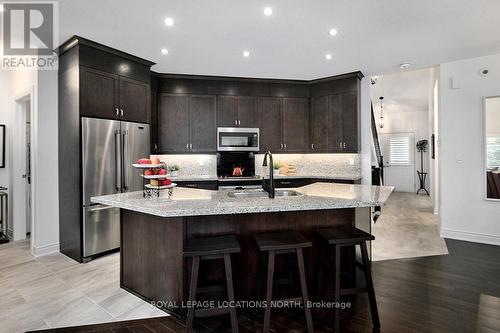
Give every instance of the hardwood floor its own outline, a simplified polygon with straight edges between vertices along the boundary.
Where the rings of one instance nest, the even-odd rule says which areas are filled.
[[[401,333],[406,332],[437,332],[441,333],[452,332],[466,333],[471,332],[485,333],[500,332],[500,247],[450,240],[446,240],[450,255],[380,261],[373,263],[373,274],[382,327],[381,332]],[[162,317],[142,320],[69,328],[46,330],[41,332],[67,333],[129,332],[183,332],[183,327],[171,317]],[[342,312],[341,332],[372,332],[367,297],[363,294],[352,300],[352,309]],[[288,315],[275,311],[272,317],[272,332],[304,332],[305,321],[300,316]],[[196,332],[227,332],[229,327],[228,319],[207,318],[197,321]],[[240,332],[260,332],[261,316],[240,314]],[[316,333],[330,331],[316,324]]]

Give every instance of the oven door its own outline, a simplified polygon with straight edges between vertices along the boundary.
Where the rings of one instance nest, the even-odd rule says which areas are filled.
[[[235,128],[219,127],[217,130],[217,151],[252,151],[256,152],[259,151],[259,128]]]

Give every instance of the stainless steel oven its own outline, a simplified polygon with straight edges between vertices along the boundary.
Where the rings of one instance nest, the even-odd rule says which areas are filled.
[[[217,130],[217,150],[221,152],[227,151],[234,152],[241,152],[250,151],[255,152],[259,151],[259,128],[244,128],[222,127],[218,127]]]

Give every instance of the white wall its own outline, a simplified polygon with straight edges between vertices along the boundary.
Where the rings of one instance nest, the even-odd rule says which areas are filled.
[[[10,105],[9,101],[10,91],[9,77],[8,73],[0,70],[0,124],[6,125],[5,134],[5,140],[6,138],[5,147],[5,168],[0,169],[0,186],[4,186],[8,188],[8,193],[10,199],[11,197],[10,179],[11,163],[10,155],[11,129],[12,131],[10,112],[9,113]],[[9,220],[9,228],[12,232],[12,224]]]
[[[22,159],[24,153],[13,155],[14,143],[25,135],[24,126],[20,126],[20,131],[16,126],[22,119],[16,106],[16,99],[31,93],[32,155],[32,181],[33,224],[31,236],[32,254],[41,255],[58,251],[59,247],[58,214],[58,185],[57,168],[58,142],[57,131],[58,127],[57,84],[57,71],[46,71],[22,70],[18,69],[14,71],[0,71],[0,123],[6,123],[8,139],[6,162],[9,168],[0,170],[0,185],[8,180],[10,212],[10,226],[14,226],[14,240],[24,239],[26,234],[25,202],[23,201],[25,193],[25,180],[21,178],[25,171],[25,166]],[[8,89],[2,89],[6,85]]]
[[[500,245],[500,201],[485,201],[484,131],[483,96],[500,95],[500,54],[490,56],[442,64],[440,66],[440,108],[439,112],[440,150],[440,200],[441,230],[442,236],[452,238],[495,244]],[[481,77],[478,71],[482,68],[488,68],[491,73],[486,77]],[[451,79],[458,84],[459,89],[451,89]]]

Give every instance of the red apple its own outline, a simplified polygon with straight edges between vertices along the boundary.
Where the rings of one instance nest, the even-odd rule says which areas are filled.
[[[144,175],[150,176],[148,175],[154,175],[154,174],[153,170],[149,169],[147,169],[144,171]]]
[[[172,181],[169,179],[163,179],[162,182],[162,186],[168,186],[172,184]]]
[[[138,160],[137,163],[140,164],[152,164],[150,159],[144,158],[142,158]]]
[[[162,169],[158,170],[158,175],[167,175],[167,170],[165,169]]]

